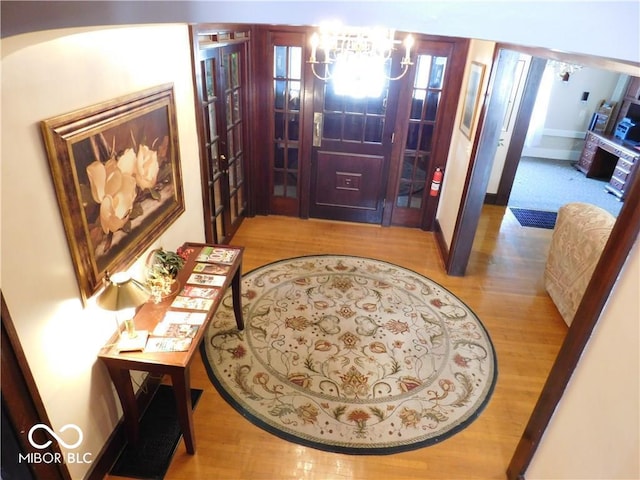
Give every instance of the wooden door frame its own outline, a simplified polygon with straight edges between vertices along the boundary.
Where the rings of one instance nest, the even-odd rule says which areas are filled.
[[[252,136],[254,113],[255,86],[253,80],[253,72],[255,67],[251,40],[256,32],[254,27],[242,24],[208,24],[189,24],[189,30],[196,127],[198,138],[203,215],[205,238],[211,243],[228,243],[241,223],[243,217],[255,215],[255,204],[253,194],[257,175],[246,175],[256,162],[253,158],[253,152],[259,151]],[[215,214],[211,209],[208,172],[209,166],[206,142],[206,122],[202,111],[203,97],[202,99],[203,83],[201,71],[201,63],[203,59],[202,50],[217,49],[242,45],[244,55],[238,65],[243,74],[245,94],[240,100],[243,119],[242,135],[245,148],[243,152],[243,173],[245,209],[238,217],[235,222],[231,221],[231,204],[221,213],[224,226],[224,238],[217,238],[217,227],[208,225]],[[220,181],[222,187],[228,191],[228,171]],[[216,108],[216,121],[219,126],[222,121],[220,108]],[[201,48],[200,37],[206,37],[206,48]],[[220,98],[220,103],[226,109],[225,98]],[[219,75],[217,70],[214,74]]]
[[[43,402],[38,391],[34,378],[29,367],[3,295],[0,290],[2,334],[1,339],[2,367],[1,378],[2,406],[16,434],[16,438],[23,452],[27,453],[34,450],[25,440],[25,432],[38,423],[51,425]],[[45,478],[55,480],[70,480],[71,476],[66,463],[48,462],[29,463],[34,478]],[[63,456],[57,442],[52,442],[50,446],[40,453]],[[39,430],[33,434],[39,436],[38,440],[43,442],[49,439]]]
[[[447,61],[442,100],[437,112],[436,127],[429,164],[426,170],[427,174],[427,186],[430,182],[434,171],[438,167],[446,171],[449,147],[455,126],[455,115],[459,97],[462,91],[462,82],[470,40],[465,38],[433,36],[413,34],[415,39],[414,57],[423,54],[447,57]],[[403,159],[402,155],[405,149],[409,124],[410,96],[416,67],[412,65],[406,75],[412,83],[404,88],[399,97],[399,106],[396,113],[395,139],[392,146],[389,177],[386,196],[386,206],[383,213],[382,226],[403,225],[402,223],[392,222]],[[434,230],[437,209],[440,201],[440,195],[432,196],[426,193],[423,198],[424,202],[417,227],[427,231]]]
[[[620,273],[640,232],[640,209],[633,208],[640,203],[640,176],[636,176],[605,247],[564,341],[506,472],[509,480],[523,480],[537,449],[596,325]],[[639,65],[585,56],[567,55],[542,49],[533,49],[503,44],[497,44],[495,59],[489,86],[489,97],[482,110],[472,152],[472,157],[451,247],[445,261],[448,274],[462,275],[467,266],[488,182],[487,173],[491,168],[495,154],[491,155],[491,144],[495,147],[501,124],[496,124],[496,113],[500,108],[492,103],[506,102],[502,95],[491,96],[491,89],[500,83],[500,51],[510,51],[528,53],[534,56],[567,61],[600,68],[610,69],[632,75]]]
[[[485,102],[480,102],[482,106],[472,148],[471,157],[462,198],[450,247],[445,263],[447,274],[454,276],[463,276],[466,271],[481,213],[498,144],[511,90],[509,85],[513,78],[519,55],[519,53],[496,47]]]

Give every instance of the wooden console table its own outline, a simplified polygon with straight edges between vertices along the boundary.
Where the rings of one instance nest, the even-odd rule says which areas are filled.
[[[640,160],[640,150],[624,145],[621,140],[611,136],[599,134],[592,132],[587,132],[584,149],[578,162],[575,167],[589,177],[606,178],[609,182],[605,188],[621,200],[626,196],[626,192],[636,174]]]
[[[233,307],[238,329],[244,329],[241,305],[241,269],[243,248],[221,245],[210,245],[195,243],[186,243],[182,246],[190,252],[187,261],[177,277],[182,289],[192,273],[196,263],[204,263],[196,259],[205,247],[235,251],[234,261],[227,263],[224,283],[206,314],[206,318],[197,331],[187,351],[171,352],[119,352],[116,345],[118,338],[117,331],[97,357],[105,363],[114,384],[124,412],[124,424],[129,442],[137,446],[139,442],[139,423],[140,415],[131,378],[130,371],[144,371],[155,374],[168,375],[171,379],[176,401],[179,421],[188,453],[194,454],[196,449],[193,428],[190,382],[190,365],[206,330],[228,287],[232,287]],[[136,329],[152,332],[168,311],[190,311],[186,309],[177,309],[171,306],[175,296],[172,296],[157,305],[150,301],[141,308],[134,318]]]

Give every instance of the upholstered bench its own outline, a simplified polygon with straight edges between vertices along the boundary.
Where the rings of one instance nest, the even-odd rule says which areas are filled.
[[[574,317],[616,219],[613,215],[601,208],[590,204],[577,202],[564,205],[559,209],[555,227],[553,232],[544,274],[545,287],[566,323],[570,325]]]

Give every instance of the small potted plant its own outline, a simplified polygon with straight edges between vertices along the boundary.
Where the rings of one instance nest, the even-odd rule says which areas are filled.
[[[149,288],[153,299],[155,303],[159,303],[177,290],[177,286],[176,277],[186,261],[177,253],[160,248],[152,251],[147,259],[147,267],[146,284]]]

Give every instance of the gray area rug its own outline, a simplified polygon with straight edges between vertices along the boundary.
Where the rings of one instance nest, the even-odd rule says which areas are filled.
[[[571,161],[523,157],[520,162],[517,170],[511,194],[507,206],[526,209],[557,212],[560,206],[573,202],[582,202],[594,204],[608,211],[617,217],[623,204],[613,195],[605,191],[605,186],[608,182],[604,180],[587,178],[584,174],[576,169]]]

